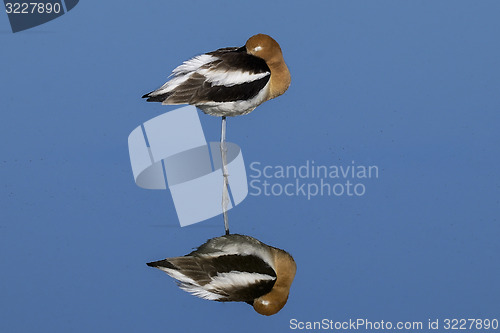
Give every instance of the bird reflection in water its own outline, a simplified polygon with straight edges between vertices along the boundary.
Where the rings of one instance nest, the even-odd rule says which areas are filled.
[[[290,254],[285,251],[265,244],[250,236],[235,234],[231,234],[210,239],[196,250],[182,257],[174,257],[148,263],[148,266],[155,267],[165,272],[178,281],[179,287],[195,296],[205,299],[223,302],[245,302],[253,306],[257,313],[268,316],[275,314],[283,308],[287,301],[291,285],[296,274],[296,263]]]

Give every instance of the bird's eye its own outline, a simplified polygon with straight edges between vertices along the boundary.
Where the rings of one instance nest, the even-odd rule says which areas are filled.
[[[262,50],[262,46],[257,46],[252,50],[255,52],[261,51]]]

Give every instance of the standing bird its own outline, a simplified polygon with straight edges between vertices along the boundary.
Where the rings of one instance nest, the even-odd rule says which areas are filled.
[[[281,95],[288,89],[291,79],[289,71],[285,63],[280,46],[273,38],[264,34],[257,34],[248,39],[245,46],[223,48],[197,56],[185,62],[173,70],[170,80],[159,88],[143,96],[149,102],[160,102],[167,105],[178,104],[193,104],[207,114],[224,117],[242,115],[251,112],[259,105],[266,101]]]
[[[248,39],[245,46],[223,48],[197,56],[185,62],[173,70],[169,81],[159,88],[143,96],[149,102],[160,102],[167,105],[180,104],[193,104],[207,114],[222,117],[221,144],[221,150],[224,182],[222,203],[226,234],[230,234],[227,217],[227,206],[229,202],[225,139],[226,133],[226,117],[247,114],[264,102],[281,95],[289,88],[291,77],[284,60],[280,46],[273,38],[264,34],[257,34]]]
[[[296,272],[296,265],[292,256],[283,250],[267,245],[252,237],[243,235],[232,234],[210,239],[198,249],[185,256],[169,258],[154,262],[147,263],[148,266],[155,267],[166,272],[170,276],[177,280],[180,288],[200,298],[224,302],[236,301],[250,303],[259,314],[270,316],[281,310],[287,301],[290,288]]]

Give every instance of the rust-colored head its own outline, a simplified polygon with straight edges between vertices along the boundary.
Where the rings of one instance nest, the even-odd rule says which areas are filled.
[[[283,288],[278,288],[274,287],[272,291],[269,293],[254,300],[253,306],[256,312],[262,315],[270,316],[275,314],[281,310],[287,302],[289,293],[289,289]]]
[[[263,59],[269,64],[276,62],[283,61],[282,51],[278,43],[271,37],[267,35],[263,34],[257,34],[248,39],[246,43],[246,48],[248,53]]]

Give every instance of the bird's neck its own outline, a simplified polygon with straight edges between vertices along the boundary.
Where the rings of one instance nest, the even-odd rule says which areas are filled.
[[[290,255],[284,251],[279,249],[273,248],[273,254],[274,258],[275,268],[277,279],[274,286],[276,288],[284,288],[289,289],[294,279],[296,271],[296,263]]]
[[[291,78],[289,70],[282,57],[279,61],[270,62],[268,65],[271,71],[270,90],[268,99],[272,99],[281,95],[287,90],[291,82]]]
[[[274,268],[276,272],[277,279],[271,291],[268,293],[254,300],[253,305],[255,310],[259,313],[265,315],[272,315],[281,310],[286,303],[288,298],[290,287],[294,278],[296,270],[296,265],[292,257],[284,251],[276,248],[271,248],[274,261]]]

